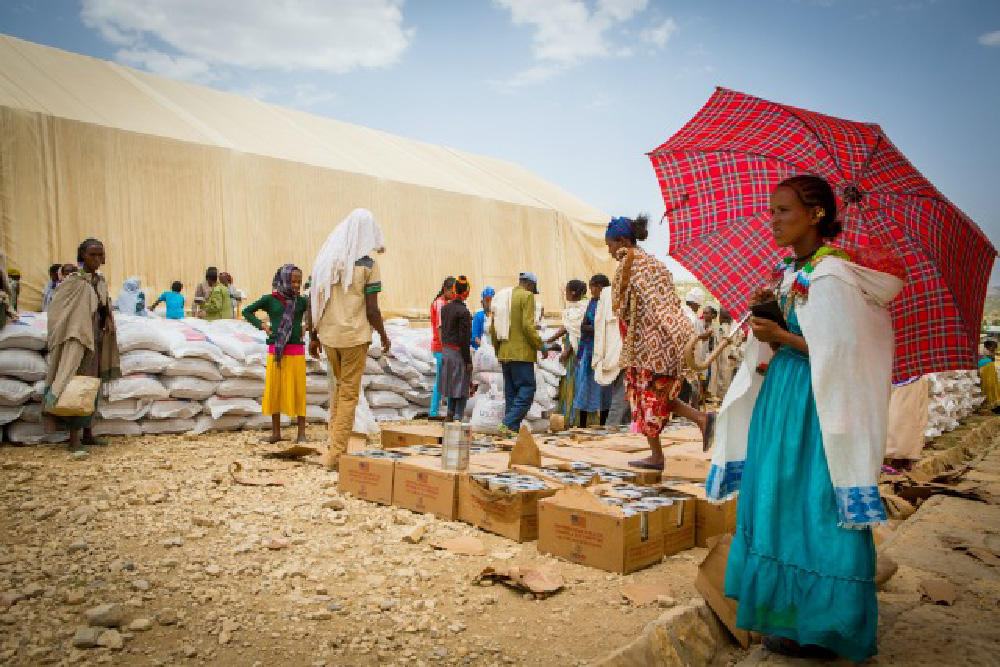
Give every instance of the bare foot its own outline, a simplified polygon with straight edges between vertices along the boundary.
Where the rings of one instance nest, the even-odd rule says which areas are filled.
[[[298,444],[303,444],[309,442],[308,438],[304,435],[299,435],[296,440],[297,445]]]
[[[272,436],[262,437],[260,441],[271,444],[276,444],[284,439],[280,436],[270,435]]]

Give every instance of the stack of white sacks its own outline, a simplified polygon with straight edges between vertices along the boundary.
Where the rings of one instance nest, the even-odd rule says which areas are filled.
[[[924,437],[928,441],[957,428],[961,422],[979,407],[985,399],[981,391],[979,373],[974,370],[934,373],[928,375],[930,396],[929,395],[927,429]]]
[[[264,334],[246,322],[234,320],[210,322],[192,318],[180,321],[115,314],[123,377],[104,385],[94,429],[96,435],[124,435],[198,433],[270,427],[270,416],[261,413],[267,355]],[[430,329],[410,328],[405,320],[390,320],[386,326],[393,345],[391,357],[383,355],[377,334],[369,351],[353,430],[374,433],[378,422],[411,419],[429,412],[434,384],[434,357],[430,350]],[[0,333],[0,425],[6,425],[6,441],[24,444],[65,441],[67,433],[45,434],[40,419],[46,369],[47,318],[44,313],[23,313],[19,322],[9,324]],[[493,349],[486,345],[475,356],[475,381],[480,388],[471,401],[465,417],[482,427],[495,427],[503,416],[503,380]],[[533,428],[543,429],[547,412],[554,407],[562,368],[555,359],[539,363],[537,397],[527,418]],[[330,394],[325,362],[307,358],[307,419],[316,423],[327,420]]]

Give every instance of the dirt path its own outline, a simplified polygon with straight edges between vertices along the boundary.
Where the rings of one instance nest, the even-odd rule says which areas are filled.
[[[442,522],[394,508],[380,507],[340,495],[333,474],[314,466],[261,459],[256,452],[256,433],[114,439],[109,447],[79,460],[58,447],[1,448],[0,571],[0,663],[17,665],[97,663],[139,665],[192,664],[272,665],[464,664],[485,665],[520,664],[575,665],[591,662],[632,638],[663,610],[622,604],[621,586],[634,582],[668,583],[679,601],[697,596],[692,584],[703,550],[691,550],[637,574],[624,577],[539,556],[533,544],[519,545],[458,523]],[[554,562],[568,583],[565,590],[546,600],[531,600],[503,586],[475,586],[471,580],[487,563]],[[102,604],[122,604],[126,617],[119,636],[109,632],[101,641],[122,647],[74,648],[74,641],[87,644],[85,611]],[[467,534],[481,536],[487,547],[487,556],[458,556],[430,549],[429,539]],[[280,488],[233,485],[225,473],[229,462],[242,461],[248,474],[281,476],[288,483]],[[422,544],[406,544],[401,537],[422,521],[430,526]],[[321,442],[326,431],[314,426],[310,437]],[[288,547],[271,551],[266,545],[276,539]]]

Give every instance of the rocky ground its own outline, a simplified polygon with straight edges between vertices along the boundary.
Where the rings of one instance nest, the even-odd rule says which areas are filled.
[[[0,447],[0,663],[16,665],[59,664],[367,665],[371,664],[578,665],[599,662],[613,650],[634,641],[666,608],[698,597],[692,583],[704,550],[696,549],[672,557],[655,567],[624,577],[540,556],[532,543],[520,545],[470,527],[352,499],[338,492],[335,475],[311,464],[263,459],[255,433],[114,439],[109,446],[80,458],[58,447]],[[880,593],[880,665],[995,664],[1000,637],[995,621],[1000,602],[1000,567],[988,555],[1000,551],[1000,506],[937,496],[887,536],[885,551],[900,563],[899,572]],[[474,576],[489,564],[541,564],[553,565],[566,580],[566,589],[544,600],[500,586],[476,585]],[[725,644],[714,659],[718,665],[792,664],[760,649],[741,651]],[[486,544],[485,556],[461,556],[431,548],[430,542],[453,536],[477,536]],[[994,448],[968,476],[1000,496],[1000,449]],[[622,598],[624,585],[667,584],[671,596],[641,608]],[[935,605],[921,594],[923,581],[945,578],[955,586],[958,598],[950,605]],[[284,486],[245,486],[234,483],[226,471],[234,460],[242,463],[247,476],[283,478]],[[428,530],[414,545],[402,539],[423,523]],[[326,430],[312,426],[309,437],[322,443]]]
[[[314,465],[261,458],[254,433],[112,439],[110,446],[79,458],[58,447],[0,447],[0,592],[0,663],[17,665],[102,663],[138,665],[193,664],[283,665],[452,664],[494,665],[511,664],[577,665],[594,661],[632,638],[663,611],[656,603],[639,608],[623,600],[621,588],[630,583],[665,583],[679,602],[697,596],[692,584],[703,550],[691,550],[637,574],[622,577],[538,555],[533,542],[523,546],[458,523],[443,522],[395,508],[377,506],[339,494],[335,475]],[[565,590],[538,601],[504,586],[476,586],[474,576],[490,563],[553,563],[566,581]],[[486,543],[486,556],[460,556],[431,548],[434,538],[475,534]],[[282,477],[287,485],[260,487],[235,485],[226,472],[232,461],[241,461],[248,475]],[[429,525],[425,538],[416,545],[402,540],[420,522]],[[326,430],[314,426],[309,437],[322,443]]]

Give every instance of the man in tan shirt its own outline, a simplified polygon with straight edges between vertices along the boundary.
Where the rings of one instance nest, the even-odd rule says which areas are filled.
[[[382,287],[379,267],[373,255],[384,250],[381,231],[370,212],[364,209],[355,209],[332,233],[317,258],[313,273],[312,313],[315,330],[310,330],[310,354],[317,357],[321,343],[329,362],[329,370],[337,379],[337,387],[330,404],[330,444],[324,463],[330,470],[337,467],[340,455],[346,452],[354,421],[368,349],[371,343],[373,329],[378,332],[384,354],[390,353],[391,343],[385,331],[378,300]]]

